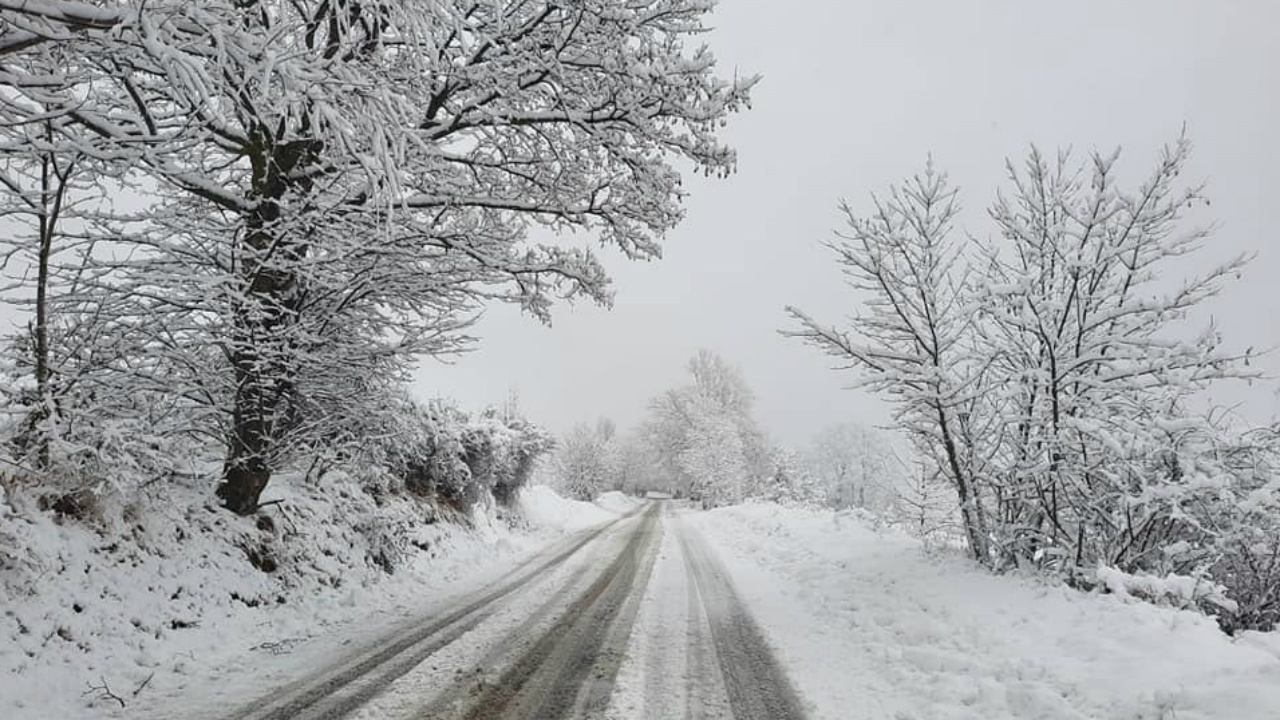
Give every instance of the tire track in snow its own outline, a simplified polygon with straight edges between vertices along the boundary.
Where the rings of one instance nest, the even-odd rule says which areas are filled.
[[[696,594],[709,626],[712,643],[733,720],[803,720],[805,716],[798,696],[744,604],[735,591],[725,569],[705,540],[692,529],[677,521],[677,534],[690,579],[691,595]],[[698,653],[699,649],[691,634],[691,653]],[[703,706],[697,712],[714,712],[714,708]],[[691,654],[691,663],[707,662]],[[699,614],[691,608],[691,619]]]
[[[539,720],[601,716],[607,705],[656,553],[659,505],[651,504],[620,554],[580,596],[566,607],[557,621],[502,673],[495,682],[478,692],[463,720],[515,720],[535,717]]]
[[[673,503],[663,502],[661,532],[653,573],[647,586],[631,634],[626,660],[621,667],[605,718],[611,720],[732,720],[721,673],[701,599],[672,524]]]
[[[411,717],[436,719],[454,717],[466,711],[469,697],[473,697],[489,684],[495,682],[508,658],[519,655],[547,630],[574,595],[582,592],[583,584],[591,568],[591,560],[586,560],[569,575],[552,593],[539,603],[530,615],[521,621],[502,638],[484,650],[481,659],[464,664],[467,669],[456,670],[448,685],[437,693],[425,710],[416,713]],[[601,555],[603,551],[598,546],[592,555]]]
[[[540,561],[536,559],[512,571],[482,591],[479,598],[447,610],[444,616],[392,632],[367,648],[316,676],[299,681],[228,716],[228,720],[336,720],[347,715],[444,646],[450,644],[493,614],[501,602],[563,564],[609,529],[631,515],[576,535],[557,545],[550,557]]]
[[[685,571],[687,615],[686,630],[686,653],[688,672],[688,683],[684,716],[688,720],[734,720],[727,689],[713,638],[713,633],[703,597],[699,588],[693,567],[681,537],[680,546],[681,563]]]

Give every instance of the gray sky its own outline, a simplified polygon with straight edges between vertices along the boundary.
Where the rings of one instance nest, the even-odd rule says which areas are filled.
[[[1076,0],[1052,3],[1021,0],[899,0],[876,2],[833,0],[722,0],[708,39],[725,73],[763,74],[751,111],[735,117],[725,136],[740,152],[740,171],[728,180],[689,179],[688,219],[668,237],[661,262],[635,264],[605,253],[618,290],[614,309],[561,306],[550,329],[503,307],[492,308],[479,327],[480,349],[447,367],[431,362],[419,372],[416,391],[425,397],[454,397],[466,408],[502,401],[514,388],[529,416],[556,431],[604,414],[626,427],[643,416],[647,399],[682,380],[684,363],[700,346],[715,349],[740,366],[758,396],[758,415],[766,428],[782,441],[802,442],[826,424],[851,419],[880,422],[888,417],[884,406],[860,393],[840,390],[853,378],[829,372],[827,358],[775,332],[786,323],[782,307],[792,303],[833,322],[849,313],[854,304],[821,242],[841,221],[834,207],[841,196],[864,208],[866,195],[917,170],[930,152],[961,189],[968,209],[965,229],[982,237],[991,232],[981,213],[1003,178],[1003,158],[1022,155],[1033,141],[1047,150],[1071,144],[1079,151],[1124,146],[1126,177],[1146,173],[1161,143],[1174,140],[1185,122],[1196,145],[1190,171],[1208,180],[1212,215],[1220,226],[1204,259],[1222,259],[1244,251],[1259,253],[1246,275],[1209,309],[1230,343],[1261,348],[1280,346],[1280,238],[1275,221],[1280,204],[1280,4],[1270,0]],[[1236,388],[1218,399],[1246,403],[1242,414],[1261,420],[1274,416],[1279,398],[1270,390]],[[1280,375],[1280,353],[1262,363]]]

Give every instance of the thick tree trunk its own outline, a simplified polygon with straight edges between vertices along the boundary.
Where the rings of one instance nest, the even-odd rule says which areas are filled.
[[[266,334],[277,328],[265,323],[250,310],[240,306],[235,316],[239,338],[231,357],[236,383],[231,425],[228,441],[228,456],[224,465],[223,480],[217,491],[225,507],[238,514],[246,515],[257,511],[260,498],[270,479],[275,417],[284,394],[274,386],[277,364],[262,357],[262,346],[276,339]],[[268,337],[258,336],[255,341],[255,329]]]
[[[256,512],[260,498],[270,479],[277,418],[281,405],[288,402],[288,388],[284,385],[288,352],[286,333],[289,320],[282,306],[284,292],[293,284],[291,274],[266,267],[248,259],[268,252],[273,240],[271,226],[279,217],[275,201],[264,201],[250,218],[245,257],[240,269],[245,295],[234,302],[231,315],[231,349],[229,355],[235,382],[231,422],[227,439],[228,453],[223,472],[223,480],[216,492],[227,508],[243,516]]]
[[[253,514],[258,508],[261,495],[270,480],[270,467],[262,455],[246,449],[230,452],[224,468],[223,481],[217,492],[226,508],[240,515]]]
[[[255,512],[271,477],[272,466],[290,422],[296,384],[296,355],[291,336],[297,317],[300,288],[296,267],[307,251],[306,240],[281,217],[280,202],[290,190],[310,190],[307,182],[289,179],[298,168],[313,164],[319,150],[318,144],[305,140],[274,145],[260,133],[254,165],[254,188],[259,203],[246,219],[247,230],[238,270],[244,294],[234,299],[231,310],[230,357],[236,387],[227,441],[228,455],[217,494],[226,508],[243,516]]]

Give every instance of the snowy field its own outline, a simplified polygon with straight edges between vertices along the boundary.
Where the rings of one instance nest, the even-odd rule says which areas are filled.
[[[172,717],[172,707],[183,707],[193,714],[224,707],[321,665],[337,651],[493,581],[563,534],[604,522],[634,508],[635,502],[619,494],[606,495],[596,504],[565,500],[544,487],[528,488],[520,499],[520,517],[502,518],[492,509],[477,513],[469,527],[449,522],[414,525],[409,531],[415,544],[390,576],[369,562],[373,534],[352,531],[359,523],[336,523],[337,513],[410,521],[410,506],[385,508],[378,514],[357,495],[329,505],[319,499],[333,487],[307,490],[284,479],[272,487],[290,510],[275,515],[279,523],[297,522],[309,534],[294,540],[298,555],[281,555],[281,570],[271,575],[252,569],[236,546],[227,542],[226,524],[242,524],[245,539],[258,532],[251,521],[211,512],[208,527],[195,521],[204,510],[168,508],[143,514],[129,539],[108,547],[97,533],[75,523],[57,524],[47,515],[33,514],[37,521],[0,518],[2,530],[18,534],[30,551],[25,570],[0,577],[5,595],[0,623],[0,718],[7,720]],[[184,537],[164,548],[159,540],[180,530]],[[107,687],[120,701],[106,697]]]
[[[1274,720],[1280,716],[1280,633],[1245,633],[1234,639],[1219,632],[1212,620],[1192,612],[1157,607],[1112,596],[1090,596],[1028,578],[990,576],[957,557],[927,557],[915,541],[890,531],[878,532],[854,515],[753,504],[687,516],[718,547],[738,586],[810,706],[814,720]]]

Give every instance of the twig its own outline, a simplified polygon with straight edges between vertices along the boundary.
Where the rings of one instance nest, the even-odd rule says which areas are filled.
[[[274,655],[277,655],[290,653],[295,646],[305,641],[305,638],[297,637],[287,638],[274,642],[264,642],[249,649],[252,650],[267,650]]]
[[[121,708],[126,708],[126,701],[112,691],[103,677],[100,677],[100,685],[93,685],[91,682],[87,683],[88,689],[82,693],[82,697],[97,693],[93,700],[96,702],[102,700],[113,700],[119,703]]]
[[[132,691],[132,696],[137,697],[141,691],[145,688],[154,677],[156,672],[154,670],[147,678]]]

